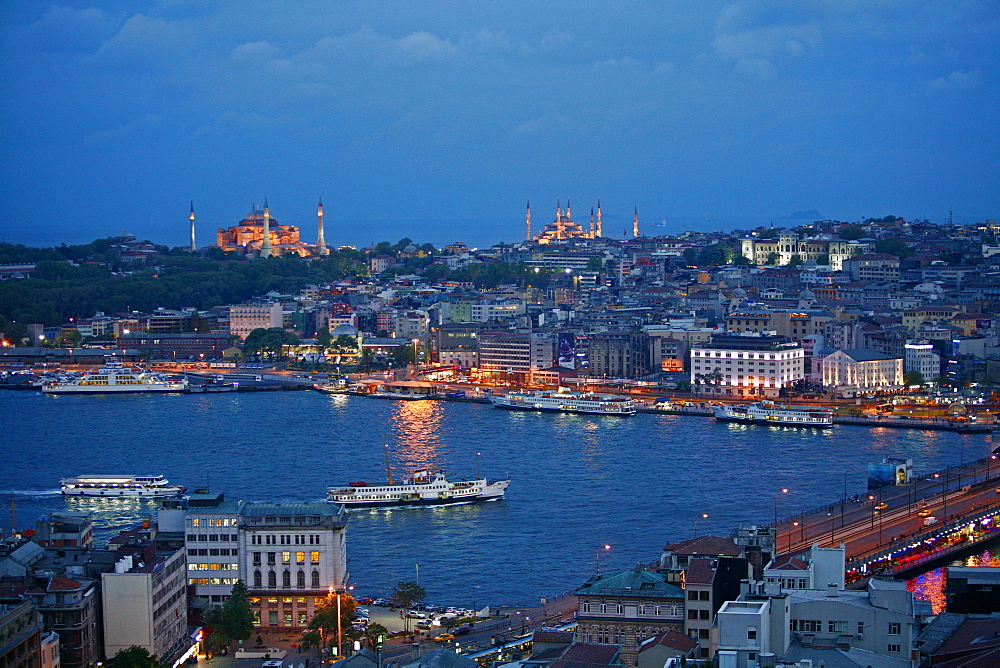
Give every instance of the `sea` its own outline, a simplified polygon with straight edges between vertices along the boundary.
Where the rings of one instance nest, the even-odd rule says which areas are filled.
[[[664,545],[707,533],[726,535],[741,522],[763,523],[866,491],[868,463],[887,457],[912,458],[917,475],[988,455],[995,446],[991,435],[841,426],[828,430],[716,423],[712,418],[642,413],[629,417],[513,412],[478,403],[435,401],[398,401],[304,391],[187,395],[71,396],[0,390],[0,498],[11,514],[0,511],[0,527],[27,529],[45,512],[91,512],[99,543],[157,513],[152,501],[63,498],[59,492],[59,478],[86,473],[164,474],[172,483],[224,493],[231,500],[322,502],[330,484],[385,481],[385,445],[394,477],[426,467],[438,467],[451,476],[511,477],[505,500],[472,505],[349,511],[347,544],[351,582],[358,596],[386,596],[399,581],[416,581],[427,590],[427,602],[468,607],[531,605],[581,586],[595,572],[609,573],[657,561]]]

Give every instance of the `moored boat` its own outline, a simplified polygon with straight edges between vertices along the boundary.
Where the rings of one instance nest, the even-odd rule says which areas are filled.
[[[494,406],[514,410],[546,411],[627,416],[636,414],[636,402],[629,397],[619,395],[570,391],[561,388],[557,391],[512,392],[505,395],[493,395],[488,398]]]
[[[780,407],[768,399],[746,405],[717,405],[713,407],[713,412],[716,419],[722,421],[777,425],[824,428],[833,427],[833,412],[829,409],[814,407]]]
[[[79,475],[61,480],[61,494],[69,496],[84,496],[114,498],[156,498],[178,496],[186,490],[183,486],[172,485],[161,475],[138,476],[130,475],[101,475]]]
[[[106,358],[104,366],[85,373],[76,378],[50,383],[42,386],[42,392],[49,394],[78,394],[111,393],[161,392],[183,392],[189,387],[186,379],[174,380],[160,374],[151,373],[138,367],[126,366],[121,359],[110,356]]]

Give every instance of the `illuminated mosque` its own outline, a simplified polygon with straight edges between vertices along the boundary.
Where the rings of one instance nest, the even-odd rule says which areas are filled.
[[[329,251],[324,238],[324,217],[322,200],[319,201],[317,212],[317,244],[309,244],[301,241],[298,226],[282,225],[270,215],[268,204],[265,198],[263,209],[254,204],[250,213],[235,226],[217,229],[216,245],[224,251],[234,251],[259,257],[280,256],[291,253],[304,257],[315,255],[327,255]],[[194,243],[194,213],[192,204],[191,221],[192,246]]]
[[[526,216],[526,240],[546,244],[575,239],[596,239],[603,236],[603,225],[601,205],[598,198],[596,209],[591,207],[589,226],[588,230],[572,219],[571,206],[568,198],[565,210],[561,207],[561,200],[557,200],[557,207],[554,221],[545,225],[541,233],[532,236],[532,227],[530,201],[527,205]],[[633,219],[633,237],[639,237],[637,209]]]

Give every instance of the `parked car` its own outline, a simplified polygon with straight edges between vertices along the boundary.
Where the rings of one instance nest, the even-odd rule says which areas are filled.
[[[431,622],[424,620],[415,623],[415,629],[427,630],[431,628]]]
[[[407,617],[411,618],[420,619],[426,619],[426,614],[417,610],[410,609],[407,613]]]
[[[370,617],[370,613],[369,609],[365,608],[358,607],[355,611],[356,617],[362,617],[366,618]]]
[[[372,605],[383,607],[390,607],[391,603],[388,599],[382,598],[377,598],[372,601]]]
[[[375,599],[373,598],[359,598],[358,600],[357,598],[357,603],[363,605],[370,605],[375,604]]]

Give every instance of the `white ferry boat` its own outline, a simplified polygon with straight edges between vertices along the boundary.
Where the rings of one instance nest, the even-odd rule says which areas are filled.
[[[80,475],[61,480],[61,491],[63,495],[76,496],[88,496],[112,498],[130,498],[135,497],[154,498],[178,496],[185,491],[184,487],[170,484],[162,475],[150,476],[115,475]]]
[[[329,487],[327,502],[342,504],[347,508],[404,506],[413,505],[437,505],[491,501],[502,499],[510,479],[490,481],[484,478],[449,480],[438,470],[427,469],[419,471],[397,483],[390,477],[387,483],[352,482],[346,485]]]
[[[713,407],[713,412],[716,419],[722,421],[824,428],[833,427],[833,412],[829,409],[813,407],[779,407],[772,401],[764,400],[746,405],[717,405]]]
[[[126,366],[120,358],[108,357],[103,367],[89,371],[76,378],[47,384],[42,387],[42,392],[50,394],[159,392],[184,392],[189,385],[186,379],[174,380],[159,374],[153,374],[137,367]]]
[[[559,391],[512,392],[505,395],[492,395],[488,398],[494,406],[515,410],[548,411],[611,415],[634,415],[636,411],[636,404],[634,400],[626,396],[585,392],[565,391],[561,387]]]

